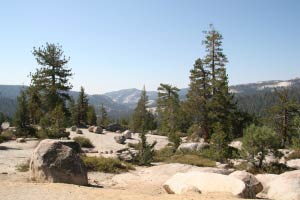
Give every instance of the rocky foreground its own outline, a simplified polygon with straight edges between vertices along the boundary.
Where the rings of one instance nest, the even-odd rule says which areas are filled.
[[[252,198],[259,197],[282,200],[296,200],[300,199],[300,170],[284,173],[280,175],[264,174],[255,176],[246,172],[223,168],[199,167],[182,164],[160,164],[150,167],[137,167],[136,170],[121,174],[111,174],[96,172],[89,172],[87,175],[88,180],[83,176],[82,186],[72,184],[52,183],[42,183],[32,182],[32,177],[38,178],[39,182],[55,182],[55,180],[64,178],[60,173],[67,175],[70,171],[70,167],[64,168],[64,162],[73,164],[72,170],[78,175],[82,174],[77,172],[82,170],[80,166],[76,168],[75,164],[80,164],[75,158],[74,153],[67,143],[60,141],[46,140],[41,143],[36,140],[26,139],[26,141],[21,143],[17,140],[0,144],[0,199],[8,200],[29,199],[67,199],[109,199],[116,200],[122,199],[126,200],[135,199],[156,199],[160,200],[169,199],[201,199],[206,200],[210,199],[231,200],[243,198]],[[98,156],[109,156],[114,157],[118,149],[122,149],[123,145],[117,143],[113,140],[117,133],[95,134],[89,133],[84,129],[85,136],[90,137],[92,141],[96,141],[96,151]],[[21,172],[16,170],[22,163],[26,162],[32,157],[30,171],[26,172]],[[162,137],[148,135],[148,139],[159,139],[160,149],[166,144],[166,140]],[[67,170],[67,174],[62,171],[58,174],[57,166],[62,170]],[[47,168],[43,169],[46,164],[56,169]],[[48,157],[44,155],[58,155]],[[78,135],[72,133],[71,137]],[[131,142],[136,140],[133,136]],[[65,180],[71,180],[68,176]],[[61,152],[59,154],[55,153],[57,151]]]

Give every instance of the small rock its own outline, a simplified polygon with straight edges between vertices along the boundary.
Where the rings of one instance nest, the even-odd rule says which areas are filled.
[[[124,144],[126,139],[125,136],[121,135],[117,135],[119,136],[115,136],[114,139],[117,143],[122,144]]]
[[[100,126],[96,126],[95,128],[94,126],[93,132],[98,134],[102,134],[102,130],[103,131],[101,127]]]
[[[129,130],[127,130],[123,132],[123,136],[124,135],[126,139],[131,139],[132,137],[132,132]]]
[[[115,132],[122,129],[122,126],[120,124],[116,123],[112,123],[110,124],[106,127],[106,131]]]
[[[77,129],[77,127],[76,126],[72,126],[71,129],[71,131],[75,132]]]
[[[88,129],[89,132],[93,132],[94,130],[94,126],[90,126]]]
[[[16,142],[21,143],[25,143],[26,142],[25,138],[18,138],[17,137]]]
[[[3,122],[1,125],[1,129],[3,130],[7,130],[10,126],[10,123],[8,122]]]

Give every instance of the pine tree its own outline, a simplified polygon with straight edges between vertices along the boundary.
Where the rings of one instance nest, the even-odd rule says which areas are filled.
[[[77,105],[76,105],[74,100],[72,97],[70,100],[69,108],[71,116],[70,119],[70,124],[73,125],[77,125],[78,123],[78,112]]]
[[[144,87],[139,100],[137,106],[134,111],[132,118],[131,126],[133,131],[137,132],[137,131],[141,132],[145,132],[146,130],[150,130],[154,128],[154,118],[153,114],[148,111],[147,108],[148,101],[148,97],[146,93],[145,87]]]
[[[160,129],[164,134],[174,133],[178,130],[179,126],[179,114],[180,104],[179,97],[178,93],[179,89],[170,85],[166,84],[160,84],[160,87],[158,87],[157,111],[158,112]]]
[[[106,110],[103,104],[102,104],[100,108],[100,115],[98,124],[102,126],[107,127],[107,125],[108,125],[110,121]]]
[[[87,123],[90,125],[97,125],[97,118],[94,106],[93,105],[89,105],[88,107],[87,118]]]
[[[210,25],[210,30],[208,31],[204,31],[205,35],[205,40],[202,42],[205,46],[207,54],[206,55],[203,61],[205,66],[209,69],[206,71],[208,71],[211,77],[212,92],[213,96],[215,94],[218,87],[218,83],[217,83],[219,79],[222,79],[222,72],[220,72],[225,70],[225,66],[228,61],[226,57],[223,53],[222,45],[222,41],[223,37],[222,36],[219,32],[214,29],[213,25]]]
[[[64,53],[61,46],[53,44],[46,43],[45,48],[44,46],[37,48],[34,47],[33,52],[32,52],[35,57],[38,64],[41,65],[41,68],[37,69],[35,73],[31,74],[31,87],[35,87],[36,90],[38,90],[42,98],[43,106],[45,113],[51,111],[59,104],[65,105],[65,101],[69,99],[68,91],[73,87],[69,82],[69,78],[72,76],[71,69],[68,69],[66,66],[69,60],[63,55]]]
[[[28,102],[27,98],[26,93],[25,91],[21,91],[20,95],[17,99],[18,105],[17,103],[17,108],[14,119],[14,123],[16,127],[17,131],[17,134],[22,136],[26,136],[28,133],[27,134],[28,127],[30,124],[29,114],[28,107]]]
[[[27,91],[28,101],[28,106],[30,121],[31,124],[38,124],[40,121],[42,114],[42,108],[41,110],[42,105],[41,96],[38,91],[35,87],[29,87]]]
[[[208,116],[213,123],[220,123],[222,129],[227,135],[229,140],[229,134],[232,130],[232,122],[234,117],[233,114],[235,110],[235,104],[233,101],[233,95],[229,91],[228,83],[228,79],[225,66],[228,61],[226,56],[223,54],[222,43],[223,38],[221,34],[217,31],[216,31],[212,25],[210,25],[210,30],[205,32],[206,35],[203,43],[205,46],[207,53],[203,61],[204,66],[208,72],[210,78],[211,92],[211,99],[208,104],[209,116]]]
[[[78,119],[77,124],[78,126],[85,125],[87,124],[87,120],[88,104],[88,98],[83,87],[81,87],[79,95],[77,102],[77,107]]]
[[[281,147],[285,147],[286,144],[291,142],[291,138],[293,129],[295,124],[293,119],[299,115],[299,109],[300,107],[293,98],[290,97],[287,89],[284,88],[280,90],[275,89],[275,93],[277,97],[277,101],[269,110],[272,114],[269,120],[271,121],[277,132],[280,136],[281,142]]]
[[[203,137],[206,141],[209,139],[211,126],[211,122],[209,118],[209,109],[208,104],[211,97],[211,90],[210,79],[208,76],[208,72],[204,69],[202,60],[198,58],[195,62],[194,67],[190,72],[191,73],[190,77],[190,81],[189,90],[187,95],[187,99],[186,106],[188,113],[190,113],[192,121],[195,126],[200,127],[196,130],[200,131],[197,133],[198,137]]]

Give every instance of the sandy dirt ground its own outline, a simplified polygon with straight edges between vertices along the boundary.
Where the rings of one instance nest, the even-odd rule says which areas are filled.
[[[8,182],[1,182],[0,191],[0,196],[2,200],[28,200],[26,199],[35,200],[101,200],[166,200],[231,200],[236,200],[238,199],[226,193],[218,193],[196,194],[180,195],[158,194],[154,195],[146,194],[142,191],[135,191],[128,189],[121,190],[119,189],[107,189],[91,187],[86,187],[64,184],[55,184],[51,183],[47,184],[24,183]],[[148,190],[145,187],[144,190]]]
[[[141,167],[137,167],[135,171],[117,175],[95,172],[88,173],[90,187],[77,186],[69,184],[48,183],[33,183],[28,181],[29,172],[18,172],[15,167],[29,160],[34,149],[39,142],[35,140],[30,140],[25,143],[18,143],[15,141],[11,141],[0,144],[0,199],[3,200],[48,200],[52,199],[59,200],[91,200],[95,199],[112,200],[137,200],[141,199],[146,200],[154,199],[161,200],[208,200],[212,199],[229,200],[233,200],[238,199],[227,193],[217,193],[199,194],[194,193],[186,195],[173,195],[167,194],[161,187],[163,182],[169,177],[179,171],[200,170],[206,170],[208,169],[178,164],[156,166],[149,168]],[[86,130],[82,136],[89,137],[99,152],[112,150],[115,151],[126,146],[115,143],[113,137],[118,134],[114,133],[98,134],[90,133]],[[151,142],[157,140],[158,144],[157,148],[163,148],[168,142],[165,137],[148,135],[147,139]],[[130,142],[138,142],[138,137],[136,134]],[[71,138],[79,135],[72,132]]]

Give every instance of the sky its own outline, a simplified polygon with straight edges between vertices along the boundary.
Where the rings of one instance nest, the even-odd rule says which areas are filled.
[[[147,90],[156,90],[160,83],[167,83],[182,88],[187,87],[189,83],[189,72],[197,58],[205,56],[205,50],[202,44],[204,37],[203,31],[208,29],[211,23],[224,36],[223,49],[229,61],[227,68],[230,85],[268,80],[284,80],[300,77],[300,0],[294,0],[158,0],[51,0],[46,1],[40,0],[0,0],[0,65],[1,75],[0,84],[21,85],[30,85],[29,73],[35,71],[38,66],[32,53],[33,47],[38,47],[48,42],[62,45],[65,55],[71,57],[68,66],[74,74],[70,82],[74,85],[73,90],[78,91],[82,85],[89,94],[98,94],[128,88],[135,88],[142,89],[144,84]]]

